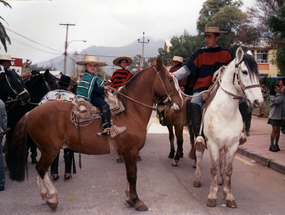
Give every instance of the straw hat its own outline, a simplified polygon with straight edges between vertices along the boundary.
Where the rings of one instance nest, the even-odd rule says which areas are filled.
[[[114,65],[119,66],[119,61],[122,60],[126,60],[127,62],[127,66],[131,65],[132,63],[132,59],[128,57],[124,56],[119,56],[121,57],[116,58],[113,62]]]
[[[7,61],[14,61],[16,60],[12,59],[10,55],[1,55],[0,58],[0,60]]]
[[[227,31],[219,31],[219,27],[205,27],[205,29],[204,33],[227,33]]]
[[[80,61],[75,63],[79,65],[84,65],[90,63],[94,63],[98,65],[99,66],[107,66],[107,64],[102,62],[99,62],[99,57],[93,56],[85,56],[84,61]]]
[[[173,59],[168,59],[171,61],[176,61],[182,63],[183,63],[183,57],[178,56],[174,56]]]

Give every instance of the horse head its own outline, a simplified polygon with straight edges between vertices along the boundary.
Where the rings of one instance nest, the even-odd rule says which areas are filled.
[[[259,70],[256,62],[254,58],[251,54],[245,53],[243,51],[241,47],[239,47],[236,52],[235,67],[235,74],[236,80],[234,83],[236,88],[242,95],[246,100],[249,106],[253,108],[257,107],[262,103],[263,99],[259,83]]]
[[[53,78],[52,74],[50,74],[49,70],[46,70],[44,74],[40,74],[31,78],[31,80],[27,81],[25,84],[27,89],[31,96],[31,101],[34,103],[39,103],[44,95],[48,93],[48,92],[57,88],[56,80]]]
[[[27,90],[26,90],[22,81],[18,74],[14,71],[16,70],[11,70],[7,69],[5,70],[3,66],[0,66],[0,83],[1,81],[0,88],[0,98],[4,101],[6,101],[8,97],[15,99],[19,99],[23,102],[21,103],[25,103],[29,102],[30,98],[30,96]]]
[[[161,59],[159,57],[156,62],[156,66],[155,67],[159,78],[156,79],[155,88],[155,92],[156,96],[161,98],[165,104],[170,103],[171,103],[174,110],[178,110],[182,107],[183,103],[183,100],[181,90],[180,90],[178,82],[176,78],[170,75],[170,74],[167,70],[163,64]],[[153,61],[151,65],[154,65]]]

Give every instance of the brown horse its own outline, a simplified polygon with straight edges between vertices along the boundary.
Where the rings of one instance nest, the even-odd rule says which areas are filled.
[[[10,176],[11,180],[23,181],[25,178],[26,156],[25,144],[27,133],[29,134],[41,152],[41,158],[35,167],[40,177],[38,177],[38,184],[41,195],[52,209],[56,209],[58,204],[57,191],[53,185],[48,175],[48,169],[62,147],[67,147],[75,151],[80,151],[85,154],[94,155],[106,154],[110,153],[110,146],[107,136],[97,136],[96,133],[102,131],[101,120],[95,120],[86,127],[80,127],[80,147],[79,142],[78,128],[70,121],[70,114],[73,104],[61,101],[51,101],[37,107],[24,116],[17,125],[14,135],[14,140],[9,150],[9,156],[12,160],[9,164]],[[158,59],[156,68],[152,67],[147,68],[140,72],[124,85],[121,91],[125,96],[117,95],[125,107],[125,111],[112,118],[113,124],[117,126],[126,126],[127,130],[115,138],[117,151],[123,155],[125,163],[127,175],[126,202],[139,211],[145,211],[149,209],[138,197],[136,189],[137,171],[137,159],[139,152],[144,147],[147,131],[147,126],[152,110],[151,108],[155,97],[171,100],[173,108],[178,109],[182,106],[182,97],[179,90],[178,81],[170,75],[162,64],[162,60]]]
[[[186,105],[191,99],[190,97],[182,93],[183,103],[183,104],[182,108],[178,110],[174,110],[168,107],[164,110],[163,114],[164,120],[164,125],[166,125],[168,129],[169,133],[170,148],[170,152],[168,156],[170,158],[174,158],[172,162],[172,166],[177,166],[180,158],[183,157],[183,130],[185,125],[186,127],[187,123],[187,109]],[[194,142],[194,136],[193,134],[191,125],[188,125],[189,132],[190,136],[191,149],[189,153],[189,157],[194,160],[196,159],[195,152],[196,151],[194,147],[193,148]],[[177,150],[175,155],[174,138],[174,137],[173,126],[174,128],[177,144]]]

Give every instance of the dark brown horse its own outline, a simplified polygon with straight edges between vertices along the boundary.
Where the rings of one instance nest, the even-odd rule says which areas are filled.
[[[144,147],[147,131],[147,126],[152,110],[151,108],[155,97],[171,100],[175,109],[179,109],[182,105],[183,101],[178,86],[178,82],[167,72],[166,68],[162,65],[162,61],[158,58],[156,67],[151,67],[147,68],[140,72],[125,84],[121,92],[132,99],[130,99],[118,94],[125,107],[125,111],[112,118],[114,126],[126,126],[127,130],[115,138],[117,151],[123,155],[125,163],[127,175],[126,202],[140,212],[148,210],[147,206],[138,197],[136,189],[137,171],[137,159],[139,152]],[[61,101],[51,101],[37,107],[24,116],[17,125],[14,135],[14,140],[10,147],[9,154],[11,161],[9,167],[11,180],[23,181],[25,178],[26,156],[25,145],[27,132],[36,144],[41,153],[41,157],[36,166],[39,175],[38,180],[38,184],[42,198],[46,200],[50,207],[55,210],[58,204],[57,191],[53,185],[48,175],[48,169],[57,155],[61,147],[67,147],[75,151],[79,151],[79,144],[78,128],[70,121],[70,114],[73,104]],[[97,136],[96,133],[102,131],[101,120],[95,120],[86,127],[80,127],[80,131],[81,153],[92,155],[97,155],[110,153],[110,146],[107,136]]]
[[[178,110],[174,110],[168,107],[164,110],[163,114],[164,120],[164,125],[166,125],[168,129],[169,133],[170,148],[170,152],[168,156],[170,158],[174,158],[172,162],[172,166],[177,166],[180,158],[183,157],[183,132],[184,128],[187,124],[187,112],[186,105],[191,99],[190,97],[184,94],[182,94],[183,100],[183,104],[182,108]],[[191,125],[188,125],[189,132],[190,136],[191,149],[189,153],[189,157],[194,160],[196,159],[195,152],[196,151],[193,146],[194,144],[194,136],[193,134]],[[175,154],[174,140],[174,137],[173,126],[174,128],[177,144],[177,150]]]

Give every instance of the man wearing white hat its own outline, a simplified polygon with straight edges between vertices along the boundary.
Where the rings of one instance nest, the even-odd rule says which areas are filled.
[[[173,73],[178,80],[188,77],[186,82],[185,89],[185,93],[190,95],[191,94],[196,95],[203,91],[203,90],[207,90],[212,83],[212,79],[214,72],[218,70],[221,66],[228,65],[235,57],[233,53],[227,49],[222,47],[218,46],[218,42],[220,33],[228,33],[225,31],[220,31],[218,27],[206,27],[204,32],[205,38],[206,47],[196,50],[192,55],[185,63],[183,67],[177,71]],[[187,119],[188,123],[192,121],[194,133],[196,137],[199,135],[200,126],[201,122],[202,114],[203,97],[202,94],[196,97],[193,97],[189,103],[187,103]],[[199,141],[195,140],[195,148],[199,150],[205,149],[204,141]],[[191,77],[195,77],[194,82]]]
[[[11,62],[16,60],[12,59],[10,55],[1,55],[0,58],[0,65],[2,65],[5,69],[9,69],[11,65]],[[21,74],[20,77],[23,78],[27,77],[27,78],[31,77],[31,75],[28,71],[27,73]]]
[[[172,66],[169,70],[170,73],[172,73],[176,71],[182,67],[183,65],[183,57],[179,56],[174,56],[173,59],[169,59],[171,62],[172,60]],[[186,81],[187,77],[184,78],[180,80],[179,81],[179,86],[184,88]]]

